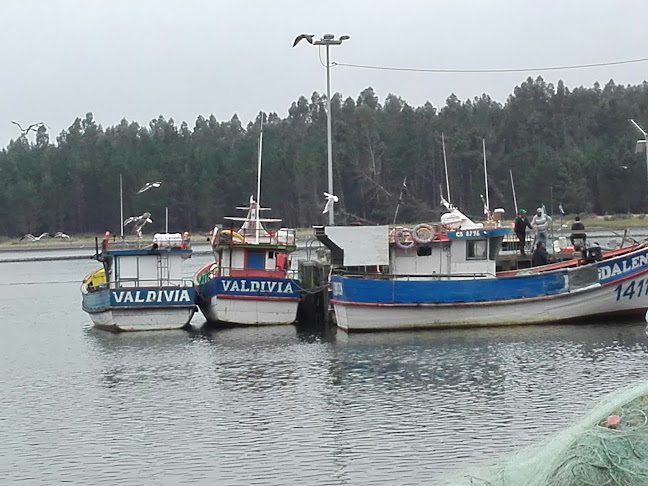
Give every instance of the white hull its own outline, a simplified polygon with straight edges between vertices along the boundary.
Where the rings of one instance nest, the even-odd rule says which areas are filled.
[[[240,325],[250,326],[291,324],[295,322],[297,314],[298,301],[286,300],[231,299],[224,297],[213,297],[200,303],[200,309],[208,322],[217,324]]]
[[[88,312],[94,324],[97,328],[113,331],[139,331],[180,329],[188,325],[196,310],[195,307],[178,307],[176,308],[142,309],[112,309],[101,312]]]
[[[648,307],[648,295],[631,298],[619,295],[614,285],[602,286],[597,284],[566,294],[492,303],[486,302],[463,304],[435,304],[414,306],[366,305],[351,305],[340,302],[333,302],[338,327],[347,331],[383,331],[425,328],[446,328],[551,323],[585,318],[591,316],[607,314],[644,313]],[[624,286],[644,280],[646,274],[624,281]]]

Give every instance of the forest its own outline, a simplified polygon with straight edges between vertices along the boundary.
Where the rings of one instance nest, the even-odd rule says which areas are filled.
[[[518,207],[532,210],[544,204],[550,213],[558,211],[559,202],[567,213],[615,214],[648,212],[648,190],[646,154],[635,154],[635,143],[644,136],[636,131],[629,119],[648,129],[648,81],[636,86],[608,84],[569,89],[561,81],[555,86],[539,77],[517,85],[503,105],[486,95],[463,101],[451,94],[444,107],[410,105],[397,95],[389,94],[382,104],[371,87],[366,89],[355,99],[337,94],[331,98],[332,116],[334,192],[341,199],[335,206],[337,224],[391,224],[406,179],[397,222],[408,223],[438,220],[441,212],[440,199],[443,195],[464,212],[479,219],[484,215],[480,195],[485,194],[482,143],[485,139],[490,207],[506,209],[505,218],[512,219],[515,213],[511,177],[512,173]],[[316,92],[309,98],[302,96],[289,107],[287,118],[262,113],[244,128],[236,115],[229,122],[199,115],[192,127],[161,116],[145,126],[124,119],[118,125],[104,128],[88,113],[75,121],[52,141],[45,125],[12,141],[0,153],[0,234],[11,237],[31,233],[63,231],[70,234],[120,231],[120,174],[123,182],[124,218],[150,212],[153,223],[148,231],[164,231],[166,207],[171,231],[207,232],[225,216],[243,215],[234,208],[246,204],[256,188],[260,117],[264,116],[261,203],[273,209],[264,215],[282,218],[284,227],[307,227],[328,222],[323,213],[327,180],[326,97]],[[137,195],[139,188],[150,181],[162,181],[161,186]],[[450,195],[446,190],[442,135],[445,141]]]

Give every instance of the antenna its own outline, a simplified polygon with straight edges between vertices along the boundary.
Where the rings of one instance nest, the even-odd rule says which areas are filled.
[[[122,178],[122,174],[120,174],[120,230],[120,236],[123,241],[124,237],[124,227],[123,223],[124,219],[123,214],[123,189]]]
[[[447,198],[448,202],[451,202],[449,184],[447,163],[445,146],[444,139],[444,135],[442,132],[442,141],[443,155],[444,161],[445,173],[447,192]]]
[[[484,166],[485,182],[486,204],[489,213],[488,215],[490,220],[490,208],[489,199],[488,180],[486,158],[485,140],[484,138],[482,139],[483,145],[483,154]]]
[[[513,179],[512,169],[511,171],[510,169],[510,176],[512,189],[514,202],[516,216],[518,213],[518,209],[515,190]]]
[[[634,125],[636,129],[646,137],[648,135],[633,119],[629,119],[630,122]]]
[[[257,186],[257,197],[256,220],[255,228],[256,230],[256,242],[258,245],[259,241],[260,212],[261,204],[260,200],[261,184],[261,170],[262,156],[263,134],[263,120],[264,116],[263,112],[260,112],[260,130],[258,146],[258,163]]]

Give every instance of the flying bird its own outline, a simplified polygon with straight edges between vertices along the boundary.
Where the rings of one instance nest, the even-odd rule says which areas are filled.
[[[294,47],[300,42],[305,39],[309,44],[313,44],[313,42],[314,34],[302,34],[298,36],[297,36],[294,41],[293,46]]]
[[[156,188],[160,187],[161,183],[162,182],[148,182],[136,193],[139,194],[144,192],[151,188]]]
[[[136,235],[141,238],[142,236],[141,230],[143,226],[147,223],[152,223],[149,212],[144,212],[142,215],[134,217],[130,217],[123,222],[124,226],[134,222],[134,228],[133,230]]]
[[[62,232],[57,232],[56,234],[55,232],[54,238],[57,238],[70,239],[70,236]]]
[[[22,237],[21,237],[19,241],[22,241],[23,239],[27,239],[32,242],[41,240],[43,238],[52,236],[48,233],[46,232],[39,235],[41,236],[35,237],[35,236],[31,234],[27,234]]]
[[[333,207],[334,203],[338,202],[339,200],[338,196],[330,194],[326,192],[324,192],[324,194],[327,200],[323,211],[323,214],[328,213]]]
[[[15,121],[10,122],[18,126],[23,135],[27,135],[31,130],[35,131],[42,126],[48,126],[43,122],[41,122],[30,124],[27,128],[23,129],[21,125],[17,122]]]

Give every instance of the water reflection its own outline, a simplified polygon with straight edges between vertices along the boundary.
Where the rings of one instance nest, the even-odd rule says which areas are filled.
[[[0,435],[0,475],[7,483],[58,484],[65,480],[77,484],[274,484],[435,484],[441,474],[495,459],[558,430],[612,388],[645,375],[646,343],[643,321],[626,324],[522,327],[349,335],[334,328],[302,324],[278,327],[217,329],[201,327],[189,330],[114,334],[94,329],[79,307],[78,282],[55,285],[5,286],[0,294],[0,308],[13,318],[4,322],[0,351]],[[18,263],[11,274],[0,274],[0,283],[49,279],[58,274],[71,281],[95,262],[72,261],[59,268],[52,263],[37,268]]]

